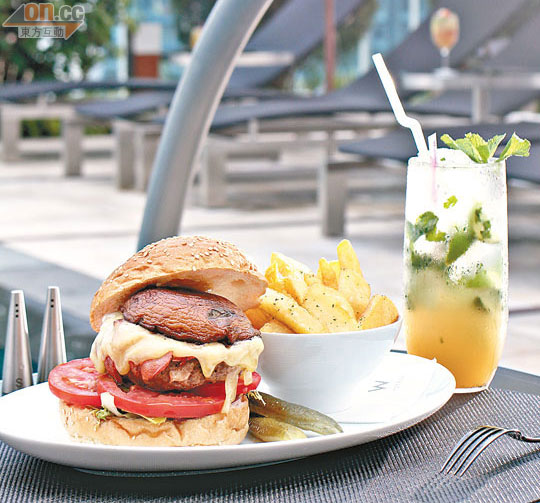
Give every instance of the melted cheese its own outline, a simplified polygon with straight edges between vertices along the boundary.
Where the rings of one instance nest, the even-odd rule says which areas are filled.
[[[238,377],[239,369],[235,369],[227,373],[225,384],[225,398],[224,403],[221,410],[222,413],[228,413],[230,408],[231,403],[235,400],[236,396],[237,389]]]
[[[111,357],[120,375],[126,375],[130,368],[129,362],[139,364],[147,360],[159,358],[169,352],[173,352],[173,357],[194,357],[199,361],[204,377],[210,377],[218,363],[223,362],[232,367],[237,367],[241,370],[245,380],[251,381],[251,373],[257,368],[258,358],[264,347],[262,339],[257,337],[244,341],[239,341],[229,346],[217,342],[205,344],[196,344],[172,339],[159,334],[153,333],[140,326],[125,321],[121,313],[117,312],[103,316],[101,329],[93,343],[90,356],[97,370],[101,373],[105,372],[104,362],[107,356]]]
[[[244,383],[244,384],[249,385],[251,384],[253,380],[252,377],[252,372],[250,371],[245,370],[242,372],[242,376]]]

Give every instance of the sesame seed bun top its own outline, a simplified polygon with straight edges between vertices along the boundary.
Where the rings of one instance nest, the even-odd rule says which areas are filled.
[[[134,255],[112,272],[104,282],[94,296],[90,311],[90,322],[94,330],[99,331],[103,316],[119,310],[120,306],[134,293],[148,286],[184,287],[199,291],[209,292],[225,297],[244,310],[258,305],[258,299],[265,291],[267,282],[254,265],[234,244],[204,236],[185,237],[179,236],[166,239],[150,244]]]

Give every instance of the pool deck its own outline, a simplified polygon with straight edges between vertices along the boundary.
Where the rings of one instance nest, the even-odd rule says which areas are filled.
[[[23,288],[27,297],[39,302],[44,302],[47,286],[54,284],[61,287],[63,305],[66,312],[86,322],[92,296],[102,280],[120,263],[134,252],[146,195],[133,191],[118,191],[113,186],[114,160],[98,152],[110,144],[110,138],[94,138],[87,141],[89,155],[85,162],[83,177],[63,178],[59,157],[37,153],[44,148],[53,150],[56,140],[24,141],[24,149],[33,153],[14,163],[0,163],[0,287],[4,289]],[[276,166],[268,162],[239,163],[231,166],[228,208],[206,210],[196,204],[196,189],[192,189],[182,228],[183,234],[205,234],[232,241],[247,251],[262,269],[267,265],[271,251],[280,251],[302,261],[315,268],[319,257],[333,258],[338,240],[321,237],[315,195],[315,159],[313,153],[307,151],[285,160],[287,166]],[[405,169],[375,167],[356,171],[351,177],[351,195],[347,215],[347,236],[355,246],[365,275],[375,292],[389,295],[401,306],[401,271]],[[502,360],[503,365],[540,374],[540,187],[513,186],[509,198],[510,266],[510,318],[508,336]],[[396,347],[405,347],[400,337]],[[0,335],[3,340],[5,329],[2,325]]]

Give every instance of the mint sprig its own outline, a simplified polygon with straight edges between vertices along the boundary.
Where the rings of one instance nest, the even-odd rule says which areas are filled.
[[[418,217],[415,224],[410,224],[408,221],[408,230],[410,238],[414,243],[420,236],[424,235],[428,241],[437,242],[441,242],[446,239],[446,235],[444,232],[437,230],[437,224],[439,219],[432,211],[427,211]]]
[[[530,141],[526,139],[522,139],[514,132],[504,148],[499,158],[494,158],[495,153],[498,147],[507,134],[497,135],[487,141],[482,138],[479,134],[468,132],[464,138],[454,140],[447,134],[442,135],[441,139],[449,148],[462,151],[472,160],[477,163],[485,164],[492,158],[496,161],[502,161],[513,155],[524,157],[529,157]]]
[[[443,205],[445,209],[451,208],[451,207],[455,206],[458,200],[457,199],[455,195],[452,195],[445,201]]]
[[[530,141],[528,140],[519,138],[514,132],[513,134],[509,141],[508,141],[499,158],[499,160],[503,160],[513,155],[517,156],[528,157],[530,148]]]

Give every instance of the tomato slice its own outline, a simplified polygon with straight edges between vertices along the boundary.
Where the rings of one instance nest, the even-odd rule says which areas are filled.
[[[225,383],[222,381],[214,383],[208,382],[190,391],[193,393],[205,397],[225,397]],[[248,385],[244,384],[243,378],[239,377],[237,388],[237,396],[248,392],[257,388],[261,380],[261,376],[257,372],[253,372],[252,383]]]
[[[90,358],[73,360],[64,364],[59,365],[50,371],[48,379],[49,387],[52,393],[59,398],[70,404],[84,406],[101,407],[101,401],[96,387],[97,379],[99,375]]]
[[[123,391],[116,383],[113,378],[106,374],[99,374],[90,358],[85,358],[71,361],[56,367],[49,373],[49,388],[54,395],[68,403],[74,405],[101,408],[101,393],[108,392],[113,396],[116,407],[125,411],[149,417],[186,418],[197,418],[221,412],[225,397],[225,382],[208,383],[188,392],[175,392],[161,393],[149,390],[133,384],[128,391]],[[248,385],[244,384],[243,379],[239,377],[237,392],[238,396],[256,388],[259,384],[261,379],[260,375],[254,371],[252,384]]]
[[[116,407],[125,411],[148,417],[187,418],[198,418],[217,413],[221,411],[224,401],[224,397],[205,397],[185,392],[176,392],[160,393],[146,389],[136,385],[132,385],[127,392],[122,390],[110,376],[103,375],[98,378],[97,385],[98,393],[109,392],[114,398],[114,402]]]

